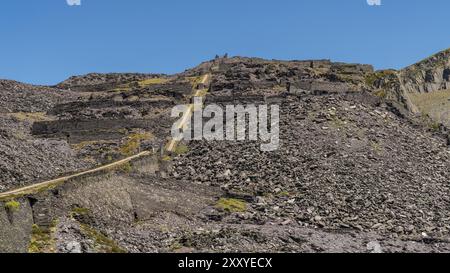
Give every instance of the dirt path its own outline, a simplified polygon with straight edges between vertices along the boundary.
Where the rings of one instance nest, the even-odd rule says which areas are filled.
[[[110,169],[127,163],[134,159],[149,155],[152,153],[148,151],[145,151],[133,156],[131,156],[126,158],[112,163],[104,166],[81,172],[72,175],[66,176],[51,180],[39,183],[13,190],[8,191],[0,194],[0,201],[7,200],[22,196],[39,192],[53,187],[65,182],[70,179],[94,173],[101,171]],[[194,105],[190,103],[188,110],[184,113],[182,121],[180,124],[180,128],[183,128],[187,123],[192,114],[194,109]],[[173,139],[169,143],[166,150],[170,152],[175,150],[178,143],[178,141]],[[193,97],[203,97],[205,90],[203,89],[199,89],[194,92]],[[205,85],[209,80],[211,75],[207,74],[203,76],[203,77],[200,83]]]
[[[179,129],[184,128],[191,117],[194,111],[194,104],[190,104],[187,110],[183,115],[182,119],[178,127]],[[175,139],[173,139],[168,143],[166,151],[170,152],[174,152],[176,148],[179,141]],[[204,89],[195,90],[193,97],[204,97],[205,95]],[[204,75],[201,81],[201,84],[206,84],[209,80],[211,75],[207,74],[205,75]]]
[[[67,180],[85,175],[90,174],[120,166],[140,157],[147,156],[151,154],[148,150],[140,153],[112,163],[96,168],[78,173],[39,183],[28,186],[13,190],[2,193],[0,193],[0,201],[5,200],[11,199],[22,196],[35,193],[58,185],[67,181]]]

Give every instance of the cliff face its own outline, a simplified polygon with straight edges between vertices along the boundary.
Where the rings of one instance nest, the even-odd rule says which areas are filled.
[[[415,64],[398,71],[390,70],[378,71],[368,76],[366,80],[372,91],[388,100],[400,110],[404,109],[416,115],[429,119],[432,127],[446,126],[450,127],[450,49],[447,49]]]
[[[418,63],[399,71],[399,77],[404,95],[412,112],[427,116],[431,118],[435,124],[435,127],[441,124],[448,127],[450,126],[450,48],[432,56]]]
[[[399,76],[403,89],[408,93],[428,93],[436,91],[450,89],[450,49],[438,53],[418,63],[405,68],[399,71]]]

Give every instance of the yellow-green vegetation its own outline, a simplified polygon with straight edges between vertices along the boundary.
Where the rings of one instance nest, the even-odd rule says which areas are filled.
[[[80,224],[81,231],[94,242],[94,247],[97,252],[102,253],[125,253],[126,251],[119,246],[117,244],[115,241],[109,238],[100,232],[89,226],[84,224]]]
[[[14,200],[12,200],[5,203],[5,209],[9,212],[15,212],[19,210],[20,208],[20,203]]]
[[[289,197],[291,194],[289,192],[285,191],[282,191],[278,193],[278,196],[283,197]]]
[[[113,160],[113,156],[111,155],[107,155],[106,158],[107,163],[108,162],[112,162]]]
[[[395,75],[396,71],[394,70],[382,70],[370,74],[366,76],[365,81],[367,85],[372,86],[376,83],[376,81],[387,77]]]
[[[178,241],[173,242],[170,246],[170,250],[173,251],[177,251],[183,248],[183,245]]]
[[[29,122],[51,121],[53,119],[45,114],[47,113],[41,112],[28,113],[22,112],[16,112],[18,113],[14,113],[8,114],[8,115],[22,122],[28,121]]]
[[[448,60],[448,54],[450,54],[450,48],[445,50],[444,50],[424,59],[419,62],[415,65],[409,68],[410,70],[413,69],[415,73],[420,73],[421,67],[421,66],[426,65],[432,60],[434,68],[435,67],[440,67],[445,66]]]
[[[125,156],[131,156],[137,153],[141,144],[142,141],[149,140],[153,138],[153,134],[147,132],[145,133],[137,133],[129,135],[126,142],[119,149],[121,154]]]
[[[243,212],[247,210],[247,204],[245,201],[236,199],[228,198],[222,198],[217,202],[216,207],[225,211],[232,212]]]
[[[167,162],[172,160],[173,159],[169,156],[167,155],[163,157],[162,160],[163,161],[167,161]]]
[[[151,78],[153,79],[148,79],[140,81],[138,83],[140,87],[145,87],[156,84],[163,84],[168,82],[170,80],[166,78]]]
[[[132,167],[131,163],[129,162],[126,163],[120,166],[119,170],[124,173],[131,173],[133,168]]]
[[[186,80],[188,80],[191,84],[194,88],[195,87],[202,82],[202,78],[204,77],[200,76],[197,76],[195,77],[187,77]]]
[[[348,122],[341,119],[335,116],[334,116],[332,120],[329,122],[330,126],[336,129],[341,129],[345,128],[348,124]]]
[[[411,101],[419,110],[423,115],[428,115],[434,122],[439,123],[450,125],[450,90],[443,90],[427,93],[418,93],[408,94]]]
[[[382,146],[377,142],[375,141],[371,141],[371,147],[374,152],[378,155],[381,155],[382,154],[384,150]]]
[[[55,253],[55,241],[53,235],[56,230],[56,226],[57,222],[55,220],[51,227],[47,229],[42,228],[37,225],[32,225],[32,233],[29,247],[28,252],[31,253]]]
[[[88,215],[90,212],[90,210],[88,208],[76,207],[74,208],[73,208],[70,214],[72,217],[77,215],[80,216]]]
[[[174,152],[175,154],[180,155],[185,154],[189,152],[189,147],[181,143],[179,144],[178,144]]]
[[[110,92],[117,93],[124,92],[124,93],[132,91],[134,87],[138,87],[143,88],[156,84],[163,84],[168,82],[170,80],[167,78],[150,78],[152,79],[147,79],[139,81],[135,81],[127,84],[124,84],[120,85],[113,89],[107,91]]]
[[[105,253],[125,253],[125,251],[117,245],[117,243],[110,239],[101,232],[96,230],[90,226],[85,224],[79,223],[81,232],[94,242],[93,248],[98,252]],[[75,216],[84,216],[89,214],[92,212],[87,208],[77,207],[73,208],[69,215],[73,218]]]
[[[440,123],[436,122],[432,122],[430,125],[430,127],[433,131],[437,131],[436,132],[440,130]]]
[[[374,95],[379,97],[381,98],[385,98],[387,97],[387,93],[386,90],[382,89],[379,90],[374,93]]]
[[[117,93],[124,92],[128,92],[132,90],[133,89],[129,86],[125,85],[122,85],[118,87],[113,89],[114,90],[109,90],[109,92]]]

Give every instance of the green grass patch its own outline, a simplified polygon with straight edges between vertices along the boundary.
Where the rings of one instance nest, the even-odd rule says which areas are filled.
[[[148,79],[140,81],[138,83],[140,87],[145,87],[156,84],[163,84],[168,82],[169,80],[170,79],[162,78],[151,78],[153,79]]]
[[[20,208],[20,203],[14,200],[12,200],[5,203],[5,209],[9,212],[15,212],[19,210]]]
[[[102,253],[126,253],[126,251],[119,246],[117,244],[115,241],[109,238],[102,233],[89,226],[84,224],[80,224],[81,231],[94,242],[94,247],[97,252]]]
[[[383,89],[381,89],[377,91],[373,94],[376,96],[382,98],[386,98],[387,96],[387,91]]]
[[[55,245],[55,241],[53,237],[56,227],[57,222],[54,221],[52,226],[48,229],[44,229],[36,225],[32,225],[32,231],[31,238],[28,250],[29,253],[55,253],[56,249]]]
[[[332,120],[328,122],[330,123],[329,124],[332,128],[337,129],[343,129],[347,127],[348,123],[348,122],[341,119],[335,116],[334,116]]]
[[[130,162],[128,162],[120,166],[119,170],[121,171],[119,172],[127,173],[127,174],[132,172],[133,168]]]
[[[218,208],[228,212],[245,212],[247,209],[247,204],[245,201],[236,199],[221,198],[217,203],[216,206]]]
[[[73,209],[72,209],[71,213],[72,217],[73,215],[77,215],[82,216],[87,215],[91,212],[90,211],[88,208],[76,207]]]
[[[167,155],[163,157],[162,160],[163,161],[164,161],[168,162],[172,160],[172,157],[171,157]]]
[[[179,143],[181,144],[178,144],[174,152],[175,154],[180,155],[185,154],[189,152],[189,147],[186,145]]]
[[[437,122],[434,122],[430,124],[431,131],[432,130],[438,132],[440,129],[441,124]]]
[[[377,81],[387,77],[392,76],[396,74],[396,71],[394,70],[382,70],[370,74],[365,77],[365,83],[370,86],[374,86]]]
[[[32,122],[49,121],[53,120],[53,119],[47,116],[46,113],[42,112],[27,113],[25,112],[16,112],[18,113],[14,113],[8,114],[8,115],[18,120],[18,121],[25,122],[25,121]]]
[[[153,138],[153,134],[147,132],[145,133],[136,133],[129,136],[128,137],[126,141],[119,149],[120,153],[124,156],[131,156],[137,153],[138,152],[142,141],[149,140]]]
[[[282,191],[277,194],[277,195],[281,197],[289,197],[291,194],[289,192],[285,191]]]
[[[371,141],[370,145],[371,145],[372,150],[378,155],[382,155],[384,151],[384,148],[380,145],[381,144],[375,141]]]

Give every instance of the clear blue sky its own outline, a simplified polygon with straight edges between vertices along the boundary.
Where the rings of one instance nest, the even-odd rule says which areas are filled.
[[[38,84],[54,84],[70,76],[94,72],[150,72],[177,73],[220,54],[262,57],[272,59],[304,59],[327,58],[338,61],[369,63],[378,68],[400,68],[450,46],[450,24],[449,20],[450,0],[382,0],[382,6],[377,7],[369,6],[365,0],[82,0],[82,6],[68,6],[65,0],[2,0],[0,4],[0,77]]]

